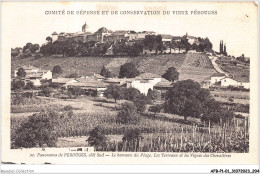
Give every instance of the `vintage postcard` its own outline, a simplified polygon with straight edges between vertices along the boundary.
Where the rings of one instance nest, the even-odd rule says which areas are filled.
[[[253,2],[2,2],[2,42],[1,46],[2,96],[2,163],[25,164],[258,164],[258,39],[258,4]]]

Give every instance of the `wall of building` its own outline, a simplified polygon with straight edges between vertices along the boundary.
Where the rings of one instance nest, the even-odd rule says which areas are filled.
[[[225,78],[221,80],[221,86],[227,87],[230,86],[238,86],[238,82],[230,78]]]
[[[226,77],[224,76],[220,76],[222,77],[211,77],[210,82],[211,85],[213,85],[217,82],[222,81],[220,80]]]
[[[49,79],[47,80],[52,79],[52,72],[50,70],[48,71],[42,75],[42,79]]]

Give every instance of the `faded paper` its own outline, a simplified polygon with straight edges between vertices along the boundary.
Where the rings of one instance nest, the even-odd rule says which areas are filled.
[[[45,163],[60,164],[255,164],[259,162],[257,158],[258,152],[258,80],[257,76],[258,68],[258,45],[257,41],[258,35],[258,8],[256,2],[2,2],[2,64],[1,68],[2,72],[2,156],[2,162],[10,162],[18,164],[41,164]],[[101,27],[105,27],[112,30],[155,31],[159,33],[171,34],[175,36],[182,36],[187,32],[192,35],[199,37],[207,37],[212,41],[214,50],[219,50],[219,40],[225,40],[230,55],[239,56],[243,53],[250,58],[250,104],[249,153],[228,153],[223,156],[227,157],[203,157],[206,153],[194,153],[176,152],[172,153],[166,152],[97,152],[95,157],[88,156],[92,151],[87,152],[87,157],[42,157],[30,157],[30,153],[37,155],[38,153],[49,154],[72,153],[78,149],[74,147],[68,148],[44,148],[14,149],[10,149],[10,123],[11,67],[11,48],[24,46],[27,42],[37,43],[41,44],[45,42],[45,38],[55,31],[64,32],[74,32],[81,31],[81,26],[86,22],[91,32],[94,32]],[[193,11],[217,11],[217,15],[163,15],[163,11]],[[112,15],[110,11],[131,11],[135,11],[139,10],[156,11],[160,11],[160,15]],[[66,11],[81,11],[79,10],[105,11],[109,11],[108,14],[93,15],[68,15]],[[62,11],[65,10],[66,15],[46,14],[46,11]],[[126,155],[132,154],[133,157],[118,157],[117,153]],[[162,153],[171,155],[168,157],[162,157]],[[210,156],[219,155],[216,153],[208,153]],[[135,153],[140,154],[139,157],[134,157]],[[189,157],[185,158],[185,154],[189,154]],[[161,157],[156,157],[158,153]],[[96,157],[99,153],[100,157]],[[112,157],[112,153],[116,156]]]

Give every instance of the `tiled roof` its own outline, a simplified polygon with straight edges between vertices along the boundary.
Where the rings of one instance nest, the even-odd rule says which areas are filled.
[[[136,77],[139,77],[143,79],[147,79],[156,78],[161,78],[161,76],[156,74],[148,73],[142,73],[144,74],[140,74],[140,75]]]
[[[57,79],[52,79],[52,82],[55,83],[66,83],[76,79],[72,78],[59,78]]]
[[[81,87],[97,88],[104,88],[108,85],[102,82],[98,81],[93,82],[95,81],[87,82],[87,81],[85,82],[78,82],[69,84],[68,86]]]
[[[157,85],[156,83],[154,87],[163,87],[168,88],[172,87],[172,83],[170,82],[158,82]]]
[[[160,35],[162,36],[162,39],[172,39],[174,37],[172,35],[164,34]]]

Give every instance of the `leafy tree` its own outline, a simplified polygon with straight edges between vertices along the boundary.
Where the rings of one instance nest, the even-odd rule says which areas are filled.
[[[39,50],[40,47],[39,44],[37,44],[27,43],[23,48],[23,53],[25,53],[28,49],[31,53],[35,53],[38,49]]]
[[[123,98],[126,100],[132,101],[136,100],[137,96],[141,95],[140,94],[139,90],[138,90],[135,88],[123,88]]]
[[[163,106],[161,105],[154,105],[149,107],[149,111],[154,113],[154,117],[156,114],[157,113],[158,113],[162,110]]]
[[[53,67],[53,75],[57,74],[61,74],[62,72],[62,70],[60,66],[58,65],[57,65]]]
[[[179,72],[173,67],[172,67],[168,68],[168,70],[161,76],[164,78],[172,82],[173,82],[179,79]]]
[[[133,78],[139,75],[140,73],[137,69],[134,64],[130,62],[131,63],[126,63],[122,65],[121,65],[119,74],[119,78],[125,78],[123,77],[129,78]]]
[[[97,149],[95,150],[103,149],[101,148],[106,146],[106,144],[107,138],[106,138],[104,130],[99,126],[96,127],[90,131],[89,135],[89,139],[88,137],[87,142],[91,145],[89,146],[93,146]]]
[[[22,67],[18,69],[17,73],[16,73],[18,77],[24,78],[26,76],[26,72],[25,71]]]
[[[27,148],[38,147],[42,147],[46,144],[49,147],[54,147],[56,144],[57,139],[57,135],[54,128],[54,123],[49,113],[44,112],[42,113],[38,113],[28,117],[27,121],[23,122],[17,130],[15,131],[14,144],[17,147],[23,147]]]
[[[133,123],[134,124],[138,122],[140,118],[140,116],[135,105],[134,104],[129,102],[126,102],[122,104],[122,107],[117,116],[117,122],[120,123],[125,124],[129,123]]]
[[[188,117],[199,117],[207,110],[206,106],[215,100],[213,100],[209,92],[209,90],[201,88],[200,84],[191,80],[185,80],[183,81],[179,81],[175,83],[171,89],[167,92],[165,104],[164,103],[165,108],[164,108],[166,112],[167,112],[184,116],[184,118],[186,121]]]
[[[117,100],[122,98],[123,97],[123,93],[121,88],[120,87],[116,85],[110,84],[104,92],[104,96],[108,98],[112,98],[116,101],[114,102],[117,102]]]
[[[112,77],[112,73],[107,69],[106,69],[104,65],[101,70],[100,75],[107,78],[111,78]]]

